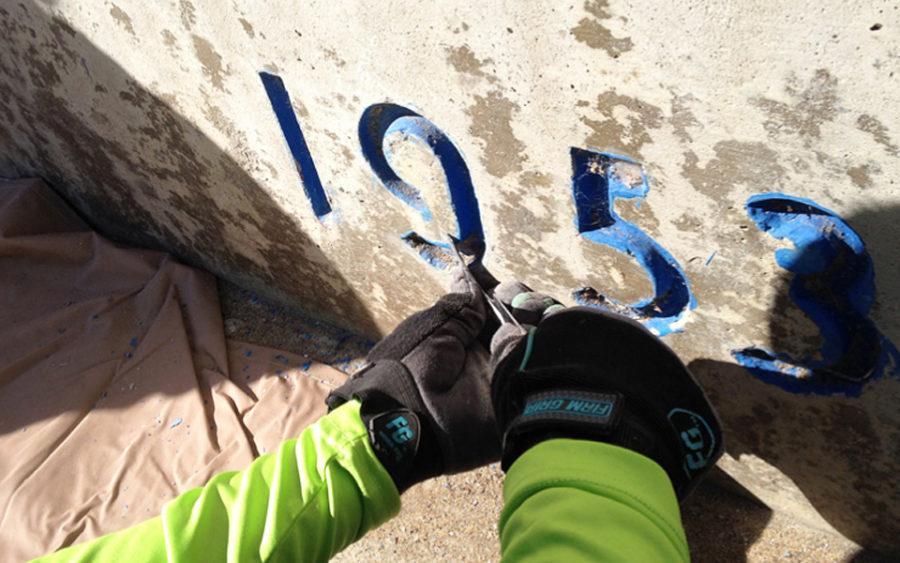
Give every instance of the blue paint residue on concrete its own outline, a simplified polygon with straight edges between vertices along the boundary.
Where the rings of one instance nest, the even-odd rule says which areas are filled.
[[[654,296],[632,304],[622,304],[591,288],[583,288],[573,293],[573,297],[579,304],[599,307],[635,318],[656,334],[661,335],[682,330],[678,324],[688,309],[696,307],[696,302],[686,276],[676,259],[658,243],[635,225],[626,221],[616,214],[613,203],[619,198],[640,200],[650,191],[646,176],[641,169],[640,182],[627,184],[616,171],[617,163],[638,164],[627,157],[611,153],[581,149],[573,147],[571,151],[573,170],[573,196],[577,214],[575,223],[580,234],[592,242],[610,247],[637,260],[653,282]]]
[[[735,359],[760,379],[794,393],[809,394],[858,396],[867,382],[884,376],[900,376],[900,354],[895,346],[882,334],[868,317],[875,295],[873,263],[861,238],[847,223],[834,213],[810,200],[778,193],[751,196],[746,205],[747,212],[759,229],[780,240],[791,241],[793,248],[777,249],[775,257],[779,266],[794,274],[789,283],[788,295],[819,328],[823,342],[819,353],[797,358],[757,347],[750,347],[733,351]]]
[[[426,144],[437,158],[443,170],[457,224],[456,238],[467,242],[469,248],[476,248],[479,255],[484,253],[484,235],[478,203],[469,170],[460,152],[447,135],[430,121],[413,110],[396,104],[382,103],[369,106],[361,115],[358,131],[362,152],[379,181],[395,196],[417,212],[426,221],[431,221],[433,216],[419,189],[402,179],[391,166],[388,159],[390,154],[383,141],[389,134],[397,132],[419,139]],[[410,230],[401,238],[427,262],[436,268],[444,268],[453,261],[447,243],[429,240]]]
[[[303,188],[317,218],[321,219],[328,215],[332,210],[319,177],[316,167],[294,111],[287,91],[280,77],[266,72],[260,72],[259,75],[290,151],[293,157],[300,175]]]
[[[436,269],[447,269],[453,262],[449,243],[438,241],[433,241],[423,237],[413,230],[409,230],[400,237],[404,242],[418,253],[423,260]]]

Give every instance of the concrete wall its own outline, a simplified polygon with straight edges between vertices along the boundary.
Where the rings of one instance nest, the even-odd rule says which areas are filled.
[[[730,443],[723,467],[767,503],[868,546],[900,548],[900,384],[892,341],[900,341],[898,231],[900,227],[900,12],[894,3],[869,1],[625,2],[270,2],[187,0],[154,2],[0,1],[0,175],[42,175],[109,236],[170,249],[184,259],[371,335],[388,330],[408,313],[435,300],[447,283],[441,250],[420,241],[458,232],[486,241],[485,261],[499,278],[517,277],[568,300],[597,301],[593,288],[612,306],[645,320],[690,362],[723,414]],[[777,191],[792,197],[764,196],[747,207],[748,197]],[[775,257],[792,239],[801,250]],[[632,163],[594,151],[626,155]]]

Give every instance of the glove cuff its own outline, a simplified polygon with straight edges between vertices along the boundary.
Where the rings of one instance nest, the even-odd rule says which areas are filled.
[[[378,459],[392,478],[398,490],[401,494],[411,486],[441,473],[442,465],[440,452],[433,432],[423,411],[422,401],[409,372],[402,363],[391,360],[380,360],[369,365],[353,375],[345,384],[333,391],[325,399],[330,411],[350,400],[360,400],[360,416],[368,431],[370,443]]]
[[[521,412],[510,421],[503,436],[503,451],[501,467],[505,472],[527,449],[545,440],[559,438],[580,439],[605,442],[629,449],[652,459],[670,473],[677,471],[678,449],[666,446],[673,441],[666,428],[651,424],[631,406],[620,392],[597,392],[571,388],[562,388],[528,394],[521,402]]]
[[[678,497],[682,500],[718,459],[722,451],[722,435],[717,415],[700,387],[677,356],[656,337],[638,324],[623,317],[585,308],[571,308],[550,316],[515,344],[508,344],[497,358],[492,376],[492,400],[498,425],[503,437],[503,469],[507,468],[525,449],[545,439],[570,438],[602,441],[630,449],[656,461],[668,474]],[[578,408],[595,414],[589,416],[574,413]]]

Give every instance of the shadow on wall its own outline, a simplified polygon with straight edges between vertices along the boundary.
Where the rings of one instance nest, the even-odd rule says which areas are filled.
[[[0,173],[12,176],[41,176],[56,189],[102,233],[113,239],[170,252],[189,264],[198,265],[241,284],[368,335],[378,334],[374,321],[336,268],[305,234],[297,218],[289,215],[227,154],[163,100],[142,87],[117,64],[64,21],[34,1],[0,5],[0,32],[3,38],[0,53]],[[255,232],[262,265],[227,247],[243,246],[233,233]],[[166,49],[160,48],[155,56],[166,56]],[[191,233],[187,241],[179,234]]]
[[[747,454],[761,458],[791,479],[824,519],[845,536],[861,546],[884,553],[900,554],[900,523],[891,516],[900,502],[900,419],[897,407],[900,396],[900,382],[893,356],[879,378],[860,385],[835,379],[823,379],[809,385],[817,387],[846,388],[848,393],[795,392],[805,384],[793,384],[794,393],[770,382],[783,374],[755,374],[737,364],[701,359],[693,361],[689,367],[710,392],[711,399],[719,408],[725,426],[727,451],[734,458]],[[874,308],[880,318],[895,323],[900,295],[900,263],[892,233],[900,222],[900,206],[889,206],[860,213],[844,218],[864,240],[876,266],[877,298]],[[791,324],[791,317],[801,313],[789,293],[796,274],[785,271],[779,285],[780,293],[770,313],[770,333],[774,353],[790,351],[792,356],[816,357],[820,343],[784,328]],[[878,327],[889,336],[896,336],[896,326]],[[746,401],[745,397],[753,397],[752,406]],[[875,554],[861,554],[862,559]]]

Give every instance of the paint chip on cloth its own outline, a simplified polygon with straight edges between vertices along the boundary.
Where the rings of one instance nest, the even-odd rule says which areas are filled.
[[[55,193],[39,180],[0,181],[0,364],[0,541],[4,559],[23,560],[133,525],[159,513],[163,503],[221,471],[245,468],[257,454],[270,451],[325,413],[324,396],[347,377],[339,371],[287,352],[226,340],[213,276],[178,263],[165,253],[118,246],[93,232]]]

